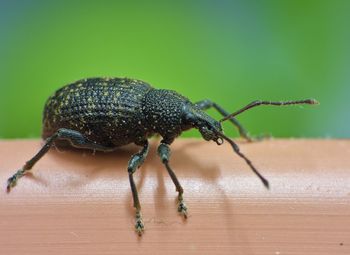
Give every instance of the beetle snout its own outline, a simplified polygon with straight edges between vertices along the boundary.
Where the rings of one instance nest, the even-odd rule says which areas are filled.
[[[218,132],[222,132],[222,128],[219,122],[216,121],[212,123],[206,123],[206,125],[201,126],[200,125],[199,130],[203,138],[207,141],[213,140],[214,141],[219,145],[223,144],[223,140],[218,134]]]

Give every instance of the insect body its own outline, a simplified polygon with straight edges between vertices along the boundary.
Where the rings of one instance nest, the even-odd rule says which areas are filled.
[[[134,143],[142,147],[140,151],[132,156],[127,167],[136,213],[135,229],[140,235],[143,231],[144,227],[141,214],[141,208],[133,176],[134,172],[140,167],[147,155],[149,149],[148,138],[155,134],[161,135],[162,139],[158,149],[158,153],[178,191],[178,211],[186,218],[187,210],[183,197],[183,189],[169,164],[170,154],[170,144],[184,131],[196,127],[206,141],[214,141],[220,146],[224,140],[230,143],[233,149],[251,168],[268,189],[269,185],[267,181],[240,150],[235,142],[223,134],[220,122],[228,120],[238,128],[240,135],[246,139],[251,140],[247,133],[234,116],[250,108],[261,105],[316,104],[315,100],[311,99],[296,101],[278,102],[256,101],[239,110],[231,115],[217,104],[209,100],[193,103],[185,97],[172,90],[156,89],[143,81],[124,78],[91,78],[77,81],[58,90],[48,99],[44,108],[42,137],[47,141],[40,151],[9,179],[7,187],[8,191],[15,186],[19,178],[32,168],[37,161],[48,151],[53,144],[60,145],[69,145],[80,148],[104,151],[112,151],[116,148],[130,143]],[[203,111],[211,107],[215,108],[224,118],[218,122]]]

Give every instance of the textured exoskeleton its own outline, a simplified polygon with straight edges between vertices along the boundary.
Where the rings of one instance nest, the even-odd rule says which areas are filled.
[[[155,134],[161,135],[162,139],[158,149],[158,153],[178,191],[178,210],[182,215],[187,216],[187,208],[183,199],[183,189],[169,164],[170,152],[170,145],[183,131],[193,128],[197,128],[204,139],[214,141],[220,146],[224,140],[229,142],[236,153],[245,160],[250,167],[262,181],[265,186],[269,186],[268,182],[256,169],[240,150],[236,143],[223,134],[221,124],[203,111],[213,106],[224,117],[221,121],[228,120],[237,127],[241,136],[250,141],[250,138],[234,116],[254,106],[263,105],[313,104],[317,102],[311,99],[296,101],[279,102],[255,101],[235,113],[230,114],[217,104],[209,100],[193,103],[185,97],[172,90],[156,89],[143,81],[125,78],[91,78],[77,81],[58,90],[48,99],[44,108],[42,137],[47,141],[42,149],[8,180],[8,190],[15,186],[18,180],[48,151],[53,143],[59,146],[68,145],[80,148],[104,151],[112,151],[116,148],[131,143],[142,146],[140,151],[132,156],[127,166],[136,214],[136,220],[135,229],[140,235],[143,231],[144,227],[141,214],[141,208],[136,187],[133,178],[133,173],[141,166],[149,150],[148,138]]]

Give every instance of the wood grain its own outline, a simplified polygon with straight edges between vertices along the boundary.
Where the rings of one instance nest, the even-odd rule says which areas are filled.
[[[185,190],[184,196],[189,210],[189,218],[185,221],[177,214],[175,188],[156,154],[157,140],[152,140],[152,147],[145,163],[135,174],[136,182],[139,190],[146,231],[140,239],[133,230],[134,213],[126,166],[130,155],[139,148],[127,147],[112,153],[98,153],[94,155],[87,151],[58,151],[53,149],[34,167],[32,174],[24,176],[8,195],[5,190],[7,178],[37,151],[43,143],[38,140],[20,140],[0,141],[0,179],[3,188],[0,194],[0,254],[146,254],[270,254],[274,255],[295,254],[350,254],[350,140],[270,140],[253,143],[239,143],[242,150],[270,182],[271,189],[267,191],[244,162],[234,154],[231,148],[226,144],[219,147],[215,144],[193,139],[180,139],[173,144],[171,163]]]

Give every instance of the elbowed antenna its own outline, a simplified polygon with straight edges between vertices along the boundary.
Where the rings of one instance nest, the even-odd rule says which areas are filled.
[[[313,99],[304,99],[306,100],[287,101],[274,102],[270,101],[259,101],[261,100],[254,101],[246,106],[235,112],[225,117],[218,122],[222,122],[232,118],[237,115],[251,108],[262,105],[268,105],[283,106],[287,105],[306,104],[311,104],[311,105],[315,104],[319,104],[319,102],[317,100]]]
[[[250,160],[241,152],[238,145],[232,140],[223,134],[222,132],[215,130],[216,134],[220,137],[229,142],[236,154],[237,154],[246,161],[246,162],[250,167],[253,172],[257,175],[267,189],[269,189],[269,184],[268,180],[264,178],[254,166]]]

